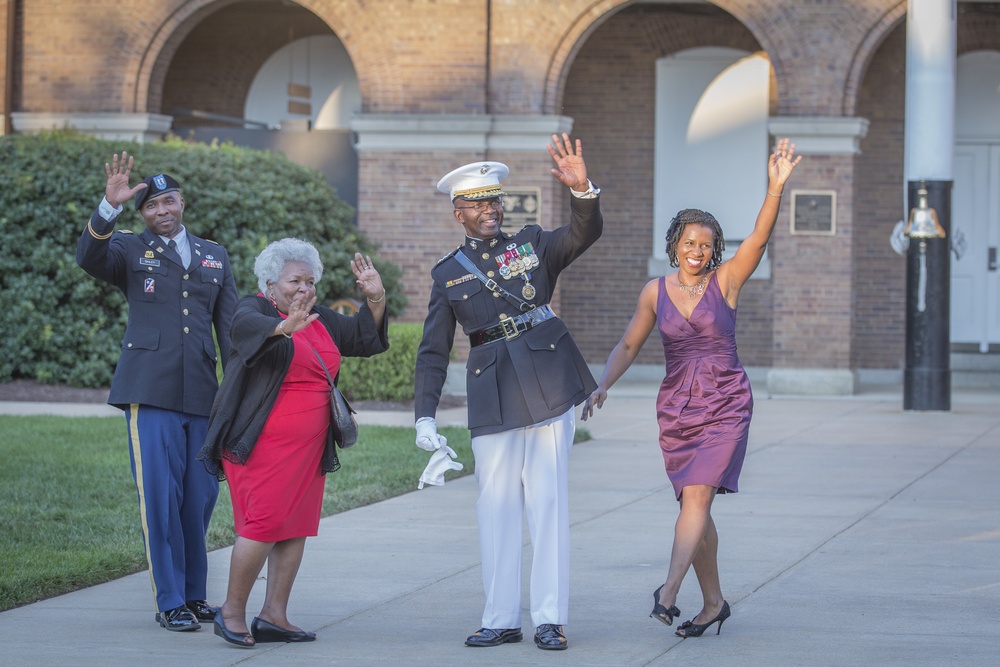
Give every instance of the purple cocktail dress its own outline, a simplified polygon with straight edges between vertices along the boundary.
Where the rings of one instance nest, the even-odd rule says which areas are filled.
[[[739,475],[744,461],[753,406],[750,383],[737,355],[735,336],[736,311],[724,300],[714,272],[689,320],[684,318],[668,296],[665,278],[660,278],[657,305],[657,322],[664,348],[666,372],[657,397],[657,417],[660,430],[660,444],[667,474],[679,500],[684,486],[697,484],[717,487],[719,493],[737,492]]]

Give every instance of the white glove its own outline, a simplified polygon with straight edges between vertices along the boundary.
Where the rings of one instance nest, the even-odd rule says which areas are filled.
[[[418,489],[422,489],[426,484],[441,486],[445,483],[444,475],[447,470],[462,470],[464,465],[456,460],[457,454],[449,447],[443,443],[431,456],[430,460],[425,469],[419,478]]]
[[[431,417],[421,417],[415,422],[416,434],[416,445],[426,451],[432,452],[447,444],[447,438],[437,433],[436,420]]]

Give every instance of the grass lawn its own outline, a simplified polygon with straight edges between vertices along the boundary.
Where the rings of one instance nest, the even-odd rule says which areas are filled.
[[[0,563],[0,611],[133,573],[146,567],[139,524],[135,486],[131,476],[124,418],[75,418],[44,416],[0,416]],[[362,425],[358,445],[340,452],[342,469],[328,475],[323,511],[324,516],[413,491],[429,455],[415,446],[413,429]],[[235,537],[227,485],[223,482],[208,536],[210,551],[232,544]],[[474,467],[468,430],[445,427],[442,431],[466,468],[460,472],[448,472],[449,478],[471,473]]]

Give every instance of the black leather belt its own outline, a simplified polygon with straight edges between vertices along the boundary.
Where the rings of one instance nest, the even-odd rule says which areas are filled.
[[[503,339],[511,340],[547,320],[556,317],[550,306],[544,305],[512,318],[504,313],[500,317],[500,323],[473,333],[469,335],[470,344],[473,347]]]

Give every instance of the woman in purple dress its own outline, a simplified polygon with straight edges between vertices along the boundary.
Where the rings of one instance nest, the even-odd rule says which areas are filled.
[[[609,357],[598,386],[583,405],[582,420],[587,420],[607,399],[609,389],[630,366],[655,325],[660,330],[667,370],[657,398],[657,416],[666,471],[680,505],[666,581],[654,593],[653,617],[669,626],[680,613],[675,603],[684,576],[693,564],[703,595],[703,606],[698,614],[678,627],[677,636],[698,636],[718,621],[717,634],[731,611],[722,594],[717,565],[718,535],[710,511],[717,493],[735,493],[745,454],[753,401],[749,382],[737,355],[735,339],[736,308],[740,289],[759,265],[775,224],[784,185],[802,157],[794,157],[795,147],[783,138],[767,161],[769,185],[752,233],[742,242],[732,258],[722,263],[724,241],[720,225],[712,215],[695,209],[681,210],[672,221],[666,236],[668,258],[678,272],[649,281],[641,291],[633,318]]]

